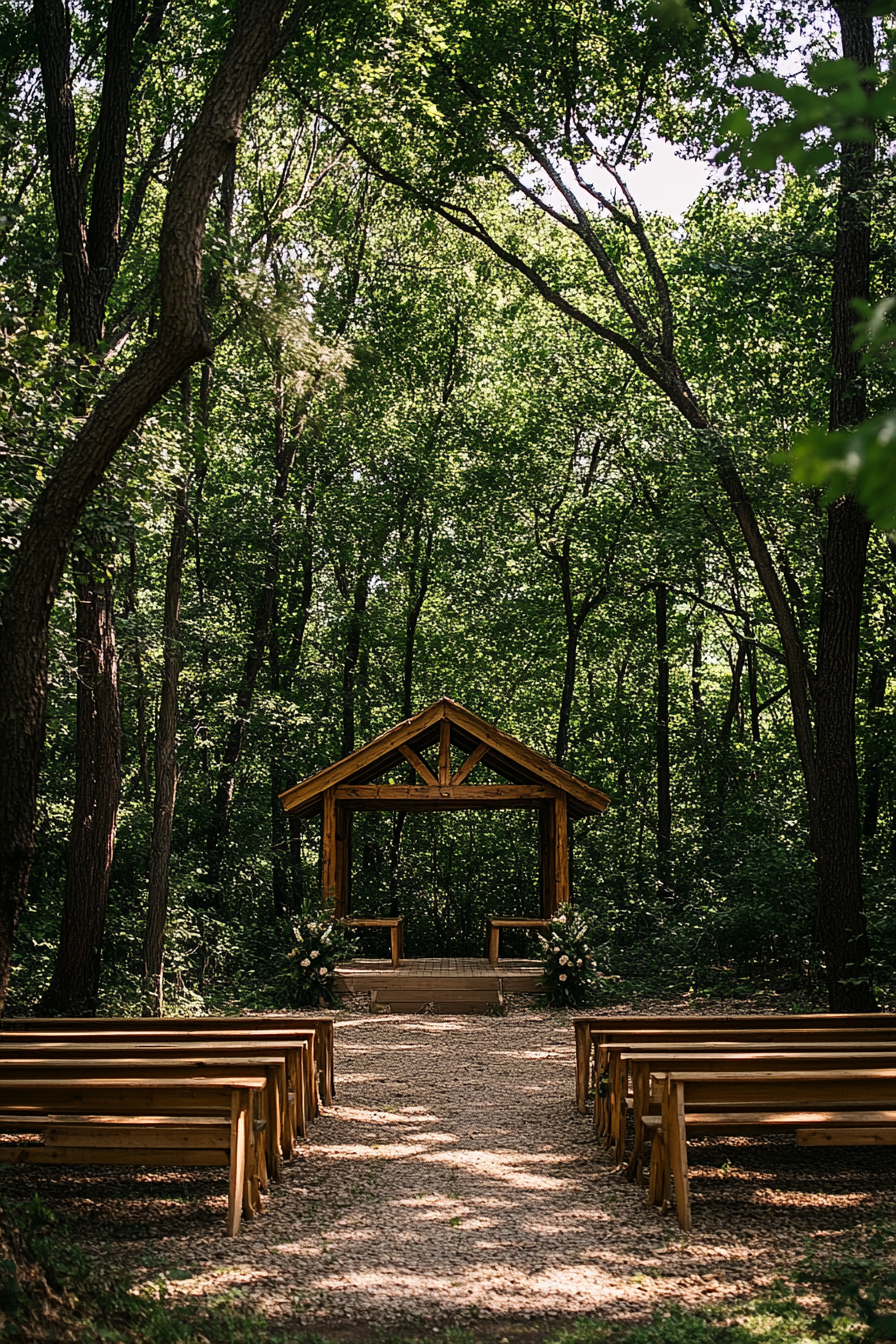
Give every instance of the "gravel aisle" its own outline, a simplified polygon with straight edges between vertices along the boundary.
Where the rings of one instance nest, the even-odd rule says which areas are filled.
[[[166,1277],[169,1291],[205,1296],[228,1288],[242,1291],[262,1311],[309,1325],[388,1327],[402,1321],[563,1317],[593,1312],[629,1319],[673,1300],[687,1305],[754,1292],[804,1255],[806,1236],[832,1251],[878,1211],[892,1218],[895,1152],[797,1150],[791,1141],[697,1146],[693,1152],[695,1233],[683,1240],[673,1217],[660,1218],[638,1190],[610,1171],[606,1154],[594,1144],[590,1122],[573,1109],[573,1031],[565,1016],[529,1012],[504,1018],[338,1015],[336,1034],[338,1103],[314,1123],[304,1156],[285,1167],[286,1180],[273,1187],[266,1214],[232,1241],[222,1238],[222,1181],[200,1171],[143,1174],[46,1168],[9,1174],[3,1188],[24,1195],[38,1183],[43,1199],[74,1214],[77,1239],[150,1283]]]

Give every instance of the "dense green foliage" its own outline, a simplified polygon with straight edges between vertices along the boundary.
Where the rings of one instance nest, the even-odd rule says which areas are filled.
[[[714,452],[627,359],[542,299],[517,269],[452,226],[430,198],[459,200],[597,321],[616,320],[577,243],[507,179],[498,145],[506,105],[557,153],[570,151],[561,66],[538,66],[539,7],[458,4],[336,8],[312,45],[293,51],[255,103],[237,156],[234,193],[222,186],[206,251],[215,358],[160,404],[118,456],[84,525],[114,579],[125,751],[101,1000],[108,1010],[138,1003],[152,810],[152,752],[162,653],[162,616],[173,502],[186,482],[189,522],[181,632],[179,767],[166,963],[169,1002],[186,1010],[228,1001],[289,1003],[293,987],[283,962],[296,913],[318,894],[319,822],[309,819],[291,836],[276,794],[443,694],[458,700],[612,795],[611,810],[573,830],[574,899],[590,913],[602,973],[696,990],[764,986],[812,1002],[821,986],[811,854],[778,633],[715,478]],[[646,221],[673,294],[681,359],[738,457],[809,643],[822,599],[823,502],[774,457],[826,414],[834,176],[823,168],[812,179],[781,174],[758,205],[729,180],[705,192],[680,222],[658,215]],[[67,346],[33,35],[22,6],[12,9],[2,172],[1,555],[10,560],[32,501],[91,398],[153,329],[157,311],[154,249],[172,135],[191,117],[223,33],[220,10],[172,13],[137,91],[129,191],[157,141],[143,214],[114,288],[102,354],[91,361]],[[404,913],[408,954],[480,952],[486,916],[537,912],[535,815],[503,813],[355,818],[353,889],[357,914]],[[692,153],[707,151],[743,92],[727,77],[727,37],[701,10],[694,26],[661,23],[651,7],[602,6],[588,34],[570,34],[574,7],[556,6],[555,47],[577,41],[596,133],[636,163],[656,131]],[[894,567],[889,539],[874,536],[866,585],[858,726],[864,814],[866,892],[879,988],[888,994],[896,961],[896,779],[892,691],[873,691],[894,672]],[[76,769],[73,587],[67,581],[53,614],[50,710],[30,903],[20,928],[10,1008],[28,1009],[49,980],[55,951]],[[210,880],[208,839],[222,752],[233,722],[246,722],[218,880]],[[670,851],[657,847],[657,667],[669,661],[672,827]],[[76,108],[84,157],[96,113],[96,15],[76,10],[74,40],[83,57]],[[275,607],[246,711],[237,703],[270,570]],[[643,261],[611,218],[594,224],[627,281],[641,286]],[[755,57],[773,59],[784,39],[762,6],[740,35]],[[893,217],[879,215],[873,262],[880,294],[893,287]],[[567,740],[557,740],[573,622],[576,646]],[[877,364],[872,403],[882,415],[893,393],[893,368]],[[668,595],[668,641],[659,650],[654,600]],[[639,98],[652,110],[629,137],[626,118]],[[462,97],[448,72],[461,65],[477,94]],[[284,442],[296,456],[278,495]],[[367,166],[378,155],[402,188]],[[507,955],[534,948],[521,934]]]

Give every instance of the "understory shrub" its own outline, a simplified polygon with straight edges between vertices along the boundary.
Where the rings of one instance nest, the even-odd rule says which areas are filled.
[[[596,992],[597,980],[594,954],[589,941],[589,925],[584,913],[567,908],[554,915],[546,937],[539,936],[540,953],[543,966],[542,981],[543,999],[552,1008],[584,1006],[591,1002]]]
[[[298,1006],[333,1006],[338,1000],[335,987],[335,969],[338,964],[351,958],[356,952],[344,924],[305,902],[292,929],[297,944],[286,956],[293,961],[293,994]]]

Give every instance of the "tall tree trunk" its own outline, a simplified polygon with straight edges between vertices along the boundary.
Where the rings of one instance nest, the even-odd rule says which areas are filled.
[[[364,621],[369,595],[369,575],[365,572],[358,576],[354,586],[343,661],[342,692],[342,730],[341,757],[347,756],[355,750],[356,730],[356,703],[357,699],[356,672],[360,655]]]
[[[44,1014],[95,1015],[98,1000],[101,962],[121,779],[121,727],[111,579],[98,573],[93,559],[80,550],[73,558],[78,659],[77,708],[77,778],[59,947],[54,973],[39,1007]]]
[[[825,958],[829,1003],[833,1011],[872,1011],[876,1004],[867,963],[870,951],[863,905],[860,841],[861,835],[855,714],[863,589],[870,524],[864,508],[849,495],[829,507],[823,565],[823,593],[819,625],[816,704],[818,918]],[[866,389],[858,355],[853,349],[854,299],[867,299],[870,292],[870,222],[874,151],[872,142],[842,141],[832,307],[832,379],[829,422],[832,430],[853,427],[867,415]],[[835,5],[840,23],[843,55],[865,70],[875,64],[873,23],[864,0],[843,0]]]
[[[148,752],[148,736],[146,718],[147,690],[140,644],[141,636],[139,625],[135,620],[133,643],[133,659],[136,683],[135,705],[137,725],[138,772],[125,800],[126,804],[131,795],[141,789],[147,807],[151,806],[152,792]],[[125,615],[137,617],[136,587],[137,579],[137,553],[135,540],[132,533],[129,546],[129,568],[126,592]]]
[[[656,729],[657,789],[657,833],[658,875],[663,888],[669,895],[672,815],[669,718],[670,706],[669,685],[670,667],[667,655],[668,631],[668,591],[665,584],[657,583],[655,590],[655,616],[657,656]]]
[[[164,952],[169,890],[169,870],[178,781],[177,747],[179,678],[182,664],[180,637],[181,596],[188,531],[188,482],[183,478],[177,487],[174,503],[170,544],[167,564],[163,621],[163,664],[155,742],[155,786],[152,833],[150,846],[147,912],[143,944],[146,1016],[161,1016],[164,1008]]]
[[[212,189],[241,133],[242,118],[249,101],[285,39],[282,26],[287,0],[257,0],[238,9],[229,41],[193,125],[185,135],[171,179],[159,241],[160,317],[158,332],[98,402],[73,441],[67,445],[31,513],[0,606],[5,657],[0,662],[0,1004],[7,992],[14,934],[26,893],[34,853],[34,826],[40,758],[45,734],[49,620],[71,539],[91,495],[126,438],[191,364],[211,352],[202,300],[202,255],[207,211]],[[57,159],[65,159],[66,146],[50,148]]]
[[[875,659],[871,668],[868,702],[872,715],[866,755],[864,802],[863,833],[865,839],[873,839],[877,833],[880,811],[881,751],[875,730],[873,711],[884,708],[888,678],[886,667],[881,660]]]

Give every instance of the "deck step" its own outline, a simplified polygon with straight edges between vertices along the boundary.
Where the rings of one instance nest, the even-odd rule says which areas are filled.
[[[485,958],[406,959],[395,969],[387,962],[358,961],[336,967],[336,989],[344,993],[368,993],[378,1008],[388,1008],[395,1013],[414,1013],[428,1009],[438,1013],[483,1013],[499,1008],[507,994],[524,993],[533,994],[538,991],[542,968],[538,961],[513,961],[492,966]]]

